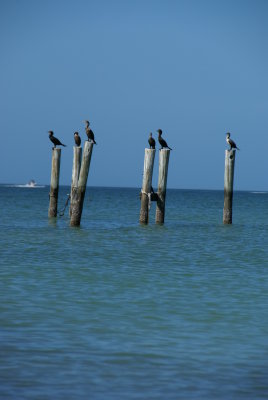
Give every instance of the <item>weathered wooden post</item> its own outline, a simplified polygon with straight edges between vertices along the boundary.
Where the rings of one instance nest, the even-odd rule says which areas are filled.
[[[151,149],[145,148],[144,166],[143,179],[141,195],[141,201],[140,218],[139,220],[141,224],[148,224],[149,218],[149,205],[150,201],[149,196],[151,196],[152,179],[154,162],[155,154],[155,149]]]
[[[236,151],[234,150],[226,150],[225,153],[225,163],[224,186],[224,198],[223,219],[223,223],[226,224],[232,224],[232,211],[233,189],[234,173],[235,157]]]
[[[81,167],[79,175],[78,183],[78,187],[73,187],[72,194],[72,206],[70,226],[79,226],[80,224],[83,207],[83,203],[86,190],[86,186],[92,153],[93,147],[93,142],[86,141],[84,147],[83,151]]]
[[[49,201],[50,199],[49,204],[48,216],[51,217],[56,217],[57,215],[57,209],[58,197],[59,185],[60,165],[61,153],[61,149],[59,148],[53,148],[52,153],[52,157],[51,178],[50,188]]]
[[[168,166],[169,162],[170,150],[168,149],[162,149],[160,150],[159,151],[159,166],[158,187],[158,195],[156,209],[156,217],[155,222],[158,224],[164,224],[165,210],[166,186],[167,184]]]
[[[81,166],[81,160],[82,150],[81,146],[77,147],[78,146],[74,146],[73,149],[73,159],[72,178],[71,188],[70,203],[70,208],[69,213],[70,217],[72,213],[73,199],[73,192],[74,188],[77,188],[78,186],[79,175]]]

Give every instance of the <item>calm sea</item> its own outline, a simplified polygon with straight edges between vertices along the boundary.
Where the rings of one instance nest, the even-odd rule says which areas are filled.
[[[139,189],[87,188],[81,228],[70,228],[67,209],[63,217],[50,221],[47,217],[49,187],[29,189],[1,185],[0,190],[0,275],[0,398],[6,400],[95,399],[99,400],[138,399],[167,399],[249,400],[268,399],[268,193],[234,192],[233,226],[222,226],[223,192],[217,191],[171,190],[167,192],[165,226],[154,225],[155,204],[152,204],[150,224],[144,227],[139,225]],[[69,188],[62,186],[59,201],[61,209],[64,205]]]

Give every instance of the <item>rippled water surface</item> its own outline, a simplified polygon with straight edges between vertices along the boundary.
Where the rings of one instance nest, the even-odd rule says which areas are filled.
[[[233,226],[222,226],[223,193],[215,191],[195,191],[169,190],[167,194],[165,226],[154,225],[155,204],[151,208],[149,226],[139,226],[139,189],[125,189],[87,188],[81,228],[69,228],[68,210],[63,217],[49,221],[47,217],[49,187],[33,189],[0,186],[0,261],[0,399],[7,399],[254,399],[268,399],[268,193],[235,192],[234,197]],[[61,188],[59,203],[63,207],[69,188]]]

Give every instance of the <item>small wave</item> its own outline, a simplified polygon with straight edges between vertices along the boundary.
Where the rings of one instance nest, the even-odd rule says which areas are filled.
[[[262,191],[253,191],[249,193],[256,194],[267,194],[268,192]]]

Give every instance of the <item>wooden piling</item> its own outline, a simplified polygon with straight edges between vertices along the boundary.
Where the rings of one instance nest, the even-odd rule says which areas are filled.
[[[224,186],[224,198],[223,219],[223,223],[226,224],[232,224],[232,211],[233,191],[234,171],[235,161],[235,157],[236,151],[234,150],[226,150],[225,153],[225,163]]]
[[[73,201],[73,194],[74,188],[77,188],[78,186],[79,175],[81,166],[81,162],[82,148],[80,147],[74,146],[73,149],[73,159],[72,178],[71,188],[70,201],[70,208],[69,213],[70,217],[72,213]]]
[[[58,199],[59,183],[60,167],[61,153],[61,149],[59,148],[54,148],[52,151],[52,157],[51,178],[50,188],[49,201],[49,205],[48,216],[51,217],[56,217],[57,215],[57,207]]]
[[[139,220],[141,224],[148,224],[149,218],[149,197],[151,193],[152,181],[153,170],[155,154],[155,149],[151,149],[145,148],[144,166],[143,179],[141,197],[140,219]]]
[[[86,190],[86,187],[89,170],[92,153],[93,147],[93,142],[86,141],[84,147],[83,151],[81,167],[79,175],[78,183],[77,187],[73,187],[72,196],[72,206],[70,226],[79,226],[80,224],[82,214],[84,198]]]
[[[168,171],[169,158],[170,154],[170,150],[168,149],[162,149],[160,150],[159,151],[159,166],[158,187],[158,195],[156,209],[156,215],[155,222],[158,224],[162,224],[164,223],[165,213],[165,206],[166,190]]]

